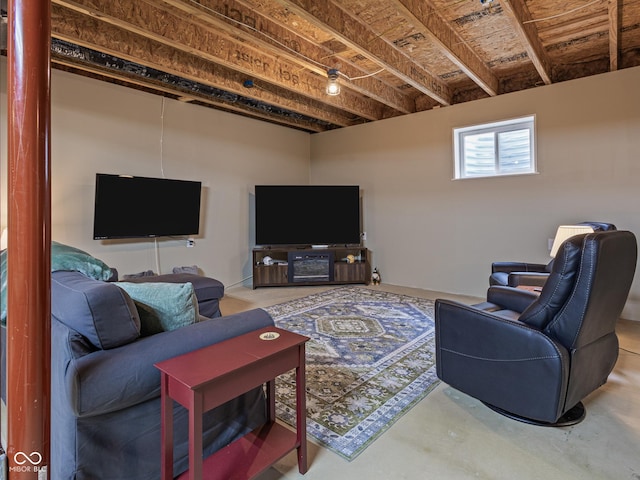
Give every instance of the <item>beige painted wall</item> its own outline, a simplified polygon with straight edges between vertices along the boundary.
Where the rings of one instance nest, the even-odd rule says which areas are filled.
[[[345,129],[311,136],[311,183],[358,183],[363,190],[364,226],[375,264],[381,271],[383,282],[455,293],[483,296],[487,288],[491,262],[497,260],[548,261],[548,239],[554,236],[557,225],[587,220],[607,221],[640,235],[640,67],[573,81]],[[536,114],[539,175],[453,181],[452,128],[511,118],[530,114]],[[624,316],[640,320],[640,282],[637,274]]]
[[[588,220],[603,220],[640,234],[640,89],[640,67],[388,120],[314,135],[167,99],[162,120],[162,98],[53,70],[52,79],[52,218],[54,239],[85,249],[127,274],[148,269],[156,270],[156,251],[162,273],[176,265],[197,265],[229,286],[250,275],[250,250],[253,242],[252,211],[252,186],[264,183],[360,183],[364,196],[364,223],[368,245],[386,283],[481,296],[485,293],[491,260],[548,261],[547,239],[553,237],[557,224]],[[203,228],[194,248],[186,249],[184,240],[159,240],[157,251],[154,241],[92,241],[93,192],[95,172],[159,176],[204,181]],[[452,181],[452,128],[534,113],[537,118],[539,175]],[[6,61],[0,58],[0,186],[2,190],[0,225],[6,226]],[[640,320],[640,284],[635,280],[625,316]]]
[[[89,251],[123,273],[134,273],[149,269],[167,274],[175,266],[198,265],[205,273],[216,277],[229,287],[251,274],[250,253],[253,242],[253,186],[262,183],[307,183],[309,178],[309,134],[244,117],[166,99],[163,113],[161,97],[53,70],[52,75],[52,239]],[[96,172],[196,180],[203,181],[203,191],[201,231],[193,248],[186,248],[186,240],[159,239],[157,251],[154,240],[93,241],[92,237],[95,176]],[[4,57],[0,62],[0,114],[1,130],[0,145],[2,202],[0,224],[6,226],[6,63]]]

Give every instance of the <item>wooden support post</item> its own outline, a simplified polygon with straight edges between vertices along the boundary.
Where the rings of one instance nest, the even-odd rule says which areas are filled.
[[[50,27],[51,6],[50,0],[9,0],[8,32],[8,242],[7,378],[8,441],[7,452],[10,479],[47,479],[50,453],[50,226],[51,222],[50,177]]]

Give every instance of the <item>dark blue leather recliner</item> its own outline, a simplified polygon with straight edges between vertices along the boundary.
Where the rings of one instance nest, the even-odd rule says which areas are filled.
[[[556,256],[551,273],[539,296],[533,292],[504,286],[489,287],[486,303],[467,305],[452,301],[438,299],[435,304],[436,354],[437,375],[445,383],[481,401],[495,410],[512,418],[541,425],[563,426],[578,423],[586,414],[581,400],[605,383],[617,360],[618,344],[615,326],[625,304],[635,272],[637,257],[637,242],[633,233],[626,231],[605,231],[575,236],[564,242]]]

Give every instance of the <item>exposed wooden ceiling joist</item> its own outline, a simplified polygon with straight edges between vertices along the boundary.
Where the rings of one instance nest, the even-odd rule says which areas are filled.
[[[443,20],[429,1],[421,0],[393,0],[393,4],[405,15],[417,25],[423,26],[422,31],[436,42],[442,49],[444,54],[488,94],[494,96],[498,94],[499,86],[499,80],[484,63],[473,50],[472,51],[450,25]]]
[[[248,94],[243,82],[247,77],[232,70],[216,66],[197,57],[171,47],[140,37],[133,33],[121,31],[114,32],[108,27],[92,17],[83,16],[75,17],[73,12],[59,10],[55,5],[52,9],[52,32],[53,36],[76,44],[106,52],[111,55],[174,74],[186,79],[224,88],[226,90],[240,95]],[[271,88],[260,88],[250,92],[252,96],[270,104],[276,104],[286,109],[336,125],[346,126],[362,123],[351,116],[343,115],[339,109],[332,111],[305,97],[292,95],[283,96],[271,92]],[[74,25],[83,25],[82,31],[75,30]]]
[[[312,132],[346,127],[567,80],[640,65],[640,0],[482,0],[470,1],[432,0],[52,0],[52,59],[54,67],[203,106],[208,106]],[[327,69],[339,69],[342,90],[339,96],[326,94]]]
[[[320,97],[326,86],[326,79],[305,71],[296,72],[298,68],[285,60],[261,51],[246,42],[241,42],[233,38],[226,32],[220,32],[204,28],[200,25],[186,20],[168,11],[145,2],[132,3],[127,0],[112,0],[97,10],[94,0],[80,0],[66,1],[62,0],[56,3],[63,3],[72,8],[84,10],[91,15],[98,17],[101,21],[146,38],[147,52],[139,51],[138,55],[142,55],[145,63],[149,62],[159,44],[164,44],[167,48],[183,51],[182,62],[197,52],[201,63],[209,61],[247,75],[245,79],[257,79],[274,85],[283,84],[295,91],[312,99]],[[383,119],[383,112],[380,106],[367,101],[347,90],[343,95],[325,98],[325,102],[341,109],[369,120]],[[102,35],[105,39],[112,35]]]
[[[582,16],[578,15],[562,21],[556,21],[554,24],[546,26],[538,26],[538,32],[543,46],[557,45],[564,42],[571,42],[577,38],[586,37],[608,29],[609,23],[607,12],[602,12],[597,15],[590,14]]]
[[[257,118],[267,121],[280,124],[307,131],[318,132],[327,131],[326,125],[293,116],[275,115],[269,112],[254,108],[249,108],[237,102],[211,99],[212,97],[174,84],[168,85],[153,78],[147,78],[125,71],[115,71],[111,69],[85,63],[76,59],[54,54],[52,56],[52,64],[64,70],[76,73],[80,71],[93,78],[110,79],[121,85],[130,86],[136,86],[142,90],[157,93],[163,93],[184,102],[197,102],[235,113]]]
[[[545,84],[551,84],[551,63],[539,39],[533,20],[524,0],[501,0],[501,4],[504,10],[508,13],[508,17],[515,31],[517,31],[524,42],[527,53]]]
[[[236,30],[241,29],[245,37],[262,49],[270,51],[297,65],[298,69],[294,75],[303,70],[314,72],[325,81],[327,73],[327,59],[334,55],[328,48],[315,44],[304,37],[293,32],[274,19],[261,14],[240,1],[228,0],[201,0],[195,3],[190,0],[165,0],[166,3],[196,17],[203,22],[217,29]],[[411,98],[373,76],[349,83],[348,87],[354,90],[403,113],[415,113],[415,104]],[[346,65],[342,68],[350,77],[365,76],[367,72],[359,71]]]
[[[418,90],[444,105],[451,105],[452,93],[446,84],[396,48],[369,29],[353,16],[348,14],[328,0],[279,0],[277,1],[320,28],[329,29],[339,40],[393,73]]]

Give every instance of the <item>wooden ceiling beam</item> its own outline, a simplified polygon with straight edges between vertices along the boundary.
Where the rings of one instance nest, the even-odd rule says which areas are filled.
[[[437,12],[435,8],[429,1],[421,0],[393,0],[392,3],[405,18],[415,26],[420,32],[438,45],[445,55],[490,96],[497,96],[499,89],[499,80],[490,69]]]
[[[168,86],[157,80],[142,77],[123,71],[118,71],[84,63],[78,59],[61,56],[52,53],[52,64],[69,71],[75,72],[80,71],[85,72],[94,77],[107,78],[134,88],[138,87],[160,93],[176,96],[179,101],[190,103],[196,101],[218,108],[283,125],[317,133],[328,130],[327,126],[314,122],[306,121],[302,119],[285,117],[281,115],[271,115],[267,112],[251,109],[229,102],[215,100],[208,96],[173,86]]]
[[[582,31],[588,34],[595,29],[602,31],[606,30],[608,23],[608,16],[606,12],[599,12],[596,14],[592,13],[582,16],[573,16],[570,18],[564,17],[564,19],[545,26],[539,24],[537,28],[537,32],[543,43],[556,43],[579,36]]]
[[[278,87],[271,87],[267,84],[249,90],[243,87],[243,82],[246,77],[239,73],[169,46],[107,24],[92,16],[83,15],[63,8],[57,5],[52,5],[51,25],[52,36],[70,42],[126,60],[233,93],[253,98],[268,105],[272,105],[341,126],[349,126],[362,122],[325,105],[294,93],[286,94],[282,91],[271,91]]]
[[[237,34],[239,29],[245,38],[249,35],[255,44],[287,60],[324,77],[328,71],[327,58],[333,57],[333,53],[325,47],[316,44],[297,34],[271,18],[234,0],[201,0],[197,3],[187,0],[162,0],[166,3],[196,17],[206,26],[221,29],[227,28],[231,34]],[[412,113],[416,111],[414,101],[407,95],[402,93],[375,77],[367,77],[355,82],[348,82],[343,85],[403,113]],[[341,72],[350,77],[360,77],[368,73],[343,64]]]
[[[551,62],[539,38],[536,27],[532,21],[532,17],[524,0],[501,0],[502,9],[506,12],[510,23],[524,43],[526,51],[529,57],[545,84],[551,84]]]
[[[609,42],[610,72],[618,69],[620,47],[619,44],[619,34],[621,22],[621,10],[620,6],[621,0],[608,0]]]
[[[62,4],[73,9],[100,19],[105,25],[109,24],[118,28],[123,32],[128,31],[157,43],[161,43],[173,49],[177,49],[246,75],[245,79],[255,79],[278,85],[310,98],[370,120],[378,120],[384,117],[382,105],[345,89],[339,96],[330,96],[325,94],[326,78],[306,71],[301,71],[299,67],[276,56],[262,51],[225,33],[206,29],[191,22],[183,16],[179,16],[154,6],[158,3],[132,2],[128,0],[54,0],[56,4]],[[139,49],[140,56],[152,54],[152,50],[146,53]],[[111,34],[117,39],[120,33],[115,32]]]
[[[330,31],[337,39],[360,54],[375,62],[418,90],[444,105],[450,105],[452,101],[452,94],[448,85],[425,69],[363,24],[358,19],[353,17],[329,0],[275,0],[311,23],[315,24],[321,29]]]

